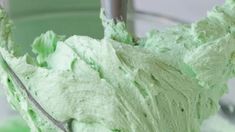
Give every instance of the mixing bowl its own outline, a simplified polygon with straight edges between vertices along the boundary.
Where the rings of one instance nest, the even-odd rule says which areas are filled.
[[[48,1],[36,0],[35,1],[29,0],[11,0],[6,4],[10,15],[14,23],[13,34],[13,40],[18,43],[22,45],[22,47],[29,47],[23,49],[28,52],[31,47],[27,45],[32,44],[33,38],[48,30],[52,30],[59,34],[70,36],[75,34],[91,36],[97,38],[101,38],[103,35],[103,31],[101,23],[99,19],[99,7],[100,9],[99,1],[89,0],[70,0],[69,2],[65,0],[52,0]],[[152,29],[164,30],[165,28],[179,24],[187,24],[188,22],[177,18],[161,14],[138,10],[135,10],[132,3],[130,1],[128,18],[128,22],[129,31],[139,37],[143,37],[146,33]],[[14,118],[18,116],[9,106],[3,93],[2,88],[0,88],[0,124],[10,118]],[[228,82],[231,91],[226,95],[225,95],[221,101],[224,104],[230,104],[235,105],[235,101],[232,96],[235,95],[235,79]],[[226,120],[226,113],[219,112],[217,116]],[[17,119],[17,121],[21,119]]]

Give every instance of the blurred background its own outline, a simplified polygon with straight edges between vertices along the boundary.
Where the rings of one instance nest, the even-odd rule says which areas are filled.
[[[98,0],[7,0],[0,0],[1,5],[4,5],[14,23],[13,32],[13,38],[15,42],[25,45],[30,45],[35,37],[48,30],[52,30],[59,34],[70,36],[75,34],[92,36],[100,39],[103,35],[103,30],[99,19],[100,1]],[[208,10],[211,10],[213,6],[222,4],[225,0],[134,0],[129,2],[129,7],[128,24],[131,32],[138,36],[144,36],[144,34],[154,28],[160,30],[164,30],[164,28],[181,23],[190,23],[206,16]],[[0,85],[0,126],[9,127],[5,121],[9,121],[18,115],[10,107],[7,102],[2,88]],[[228,81],[229,93],[223,97],[222,102],[226,104],[230,104],[231,107],[227,108],[228,111],[233,111],[233,104],[235,107],[235,99],[232,98],[235,94],[235,79]],[[26,126],[20,123],[19,119],[14,119],[13,123],[15,126],[20,125],[25,127],[25,129],[15,131],[13,130],[4,131],[0,129],[0,132],[26,132]],[[214,118],[216,119],[227,120],[227,116],[221,112]],[[233,125],[234,122],[229,121],[224,124]],[[209,122],[204,123],[211,127]],[[26,47],[24,50],[29,50]],[[218,132],[224,132],[223,130]]]

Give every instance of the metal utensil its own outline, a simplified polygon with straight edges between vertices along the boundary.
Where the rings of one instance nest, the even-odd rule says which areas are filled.
[[[128,0],[101,0],[101,4],[103,9],[104,9],[106,17],[109,19],[114,19],[115,21],[119,20],[117,21],[122,21],[126,22],[127,16],[127,4]]]
[[[225,103],[220,101],[221,111],[222,113],[226,118],[227,119],[232,123],[235,124],[235,106],[231,104]]]
[[[27,89],[27,88],[24,84],[20,79],[9,65],[5,60],[0,52],[0,63],[4,69],[8,74],[11,79],[15,84],[19,88],[20,88],[22,92],[24,92],[29,100],[41,113],[57,127],[63,131],[64,132],[69,132],[68,122],[62,122],[57,120],[50,115],[36,100]]]

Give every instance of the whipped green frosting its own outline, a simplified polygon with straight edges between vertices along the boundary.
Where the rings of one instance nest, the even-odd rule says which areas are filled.
[[[6,48],[8,43],[2,43],[8,40],[2,37],[7,31],[4,30],[6,18],[0,20],[2,33],[0,37],[2,47],[0,50],[7,62],[20,78],[30,92],[46,111],[56,119],[63,122],[69,121],[68,126],[72,132],[190,132],[199,132],[202,122],[218,111],[218,102],[220,98],[227,90],[227,80],[234,77],[235,69],[235,0],[227,0],[224,5],[216,7],[210,12],[206,18],[190,25],[180,25],[169,28],[162,32],[158,31],[151,32],[144,38],[135,41],[126,30],[125,24],[121,22],[116,24],[111,20],[107,20],[103,17],[103,24],[105,28],[105,37],[101,40],[94,39],[90,37],[75,35],[66,39],[50,31],[36,38],[32,46],[32,50],[37,57],[32,57],[26,53],[22,56],[18,56],[15,48],[20,46],[12,43],[11,48]],[[9,76],[3,65],[0,68],[1,82],[5,85],[9,101],[12,105],[22,116],[27,122],[32,132],[56,132],[61,131],[49,120],[28,100],[26,95],[15,83]],[[1,15],[5,15],[2,10]]]

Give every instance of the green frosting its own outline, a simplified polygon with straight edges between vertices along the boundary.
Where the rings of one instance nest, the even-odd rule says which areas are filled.
[[[104,29],[104,38],[112,38],[112,39],[122,43],[133,45],[135,45],[135,43],[134,39],[131,34],[127,31],[127,28],[125,22],[120,21],[118,22],[114,22],[116,21],[111,19],[111,20],[106,18],[105,15],[105,13],[103,9],[101,9],[100,18],[101,18]]]
[[[124,23],[119,22],[116,24],[111,20],[102,19],[105,27],[105,39],[99,40],[83,36],[74,36],[70,37],[65,40],[51,31],[42,35],[33,42],[33,51],[38,57],[30,57],[27,53],[23,56],[16,56],[17,51],[9,52],[3,45],[0,50],[5,59],[27,87],[30,92],[46,111],[56,119],[63,122],[69,121],[70,130],[74,132],[185,132],[199,132],[203,121],[218,111],[218,102],[220,98],[227,90],[227,80],[234,77],[235,67],[235,1],[231,0],[227,0],[223,6],[216,7],[210,12],[206,18],[190,25],[181,25],[170,28],[162,32],[156,31],[151,32],[145,37],[136,42],[126,30]],[[56,132],[61,131],[50,121],[27,99],[25,94],[15,83],[9,76],[3,65],[0,68],[1,82],[5,85],[9,101],[12,105],[24,118],[33,132]]]
[[[12,46],[11,35],[10,37],[11,33],[11,28],[12,24],[10,20],[8,18],[8,16],[7,16],[5,11],[0,7],[0,28],[1,26],[0,35],[0,46],[5,48],[6,49],[10,50],[10,49]]]
[[[44,34],[34,40],[33,45],[32,44],[33,51],[37,56],[37,62],[41,65],[45,64],[46,61],[48,56],[49,55],[55,51],[56,47],[58,41],[63,40],[63,37],[61,36],[55,35],[54,32],[50,31],[48,31],[44,36]]]

